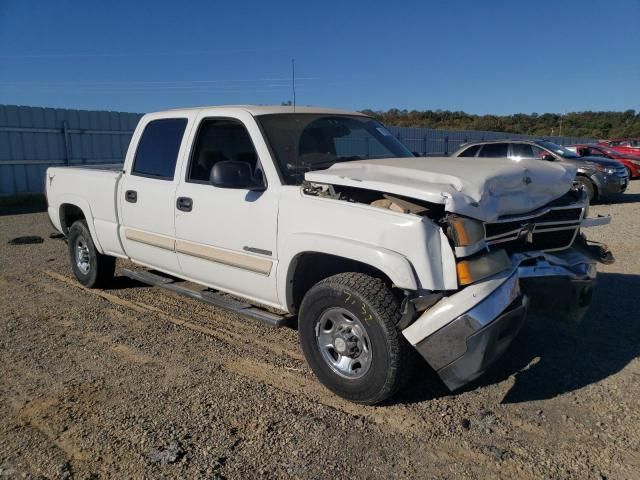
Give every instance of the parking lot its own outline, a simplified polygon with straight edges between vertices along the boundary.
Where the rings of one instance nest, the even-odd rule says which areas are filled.
[[[508,352],[485,376],[459,392],[449,393],[423,363],[410,388],[384,407],[362,407],[346,402],[324,389],[307,369],[293,329],[272,329],[189,299],[138,284],[120,275],[110,290],[85,290],[71,276],[65,242],[48,237],[52,230],[44,213],[0,215],[0,476],[47,478],[138,478],[142,477],[225,478],[279,477],[344,478],[403,477],[442,478],[640,478],[640,440],[640,325],[637,305],[640,297],[640,258],[637,251],[640,234],[640,181],[635,181],[616,203],[591,206],[591,214],[613,213],[612,225],[587,230],[588,238],[607,243],[618,260],[611,266],[602,266],[593,306],[580,326],[568,326],[550,318],[532,317]],[[43,244],[9,245],[9,239],[27,235],[41,236]]]

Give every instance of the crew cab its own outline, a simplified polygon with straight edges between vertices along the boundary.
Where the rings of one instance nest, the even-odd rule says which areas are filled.
[[[452,391],[481,375],[505,350],[522,327],[528,304],[542,303],[554,306],[554,318],[579,318],[590,302],[598,261],[611,261],[611,254],[585,240],[581,228],[609,223],[610,217],[585,218],[589,203],[584,191],[574,184],[575,167],[540,161],[505,162],[501,159],[416,158],[377,121],[359,113],[306,107],[229,106],[173,110],[144,115],[135,130],[123,166],[113,170],[77,167],[51,167],[45,175],[48,212],[54,227],[66,236],[72,273],[86,288],[104,287],[114,275],[116,258],[126,259],[159,272],[140,277],[158,285],[170,285],[177,277],[202,286],[188,295],[203,299],[226,297],[219,305],[275,325],[283,318],[297,326],[302,350],[316,377],[336,394],[355,402],[374,405],[389,398],[409,380],[416,349]]]
[[[581,145],[577,145],[567,146],[568,149],[575,152],[582,157],[596,157],[598,156],[618,161],[623,164],[627,172],[629,179],[640,177],[640,149],[638,149],[635,156],[627,153],[623,153],[605,145],[595,144],[583,144]]]
[[[536,159],[560,163],[576,167],[577,171],[576,181],[580,184],[587,194],[590,201],[604,199],[624,192],[628,185],[629,177],[623,165],[616,161],[597,156],[582,157],[573,151],[549,141],[543,140],[495,140],[491,141],[468,143],[460,147],[452,156],[467,158],[506,158],[518,162],[524,159]]]

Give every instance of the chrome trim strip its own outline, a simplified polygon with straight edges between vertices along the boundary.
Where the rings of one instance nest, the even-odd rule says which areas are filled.
[[[500,218],[494,221],[488,222],[486,223],[501,223],[514,222],[542,216],[548,213],[553,210],[559,210],[580,209],[584,210],[586,204],[582,203],[576,203],[566,206],[557,206],[544,208],[544,209],[521,216],[516,216],[505,218]]]
[[[611,215],[607,215],[605,216],[601,216],[590,218],[584,218],[580,224],[581,228],[586,228],[605,225],[610,224],[612,219]]]

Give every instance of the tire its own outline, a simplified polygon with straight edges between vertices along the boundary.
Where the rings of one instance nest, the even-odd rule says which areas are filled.
[[[401,315],[398,303],[390,289],[379,279],[360,273],[350,272],[335,275],[319,282],[309,290],[303,299],[299,314],[299,338],[306,360],[319,381],[337,395],[356,403],[371,405],[383,402],[396,393],[410,379],[415,358],[415,352],[396,327]],[[331,347],[321,347],[321,342],[324,346],[330,343]]]
[[[76,279],[83,285],[89,288],[97,288],[105,286],[111,281],[114,275],[116,259],[113,257],[100,254],[96,249],[95,245],[92,240],[91,235],[85,220],[77,220],[72,224],[68,234],[68,245],[71,267]]]
[[[597,200],[596,193],[596,189],[594,185],[588,178],[581,176],[576,176],[575,182],[582,186],[585,192],[587,193],[588,199],[590,203],[595,200]]]

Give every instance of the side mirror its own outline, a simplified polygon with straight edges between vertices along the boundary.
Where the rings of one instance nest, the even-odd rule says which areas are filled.
[[[253,174],[250,162],[228,160],[216,162],[211,171],[210,178],[210,182],[214,187],[224,188],[243,189],[255,191],[262,191],[266,189],[264,181],[255,178]]]
[[[550,153],[544,153],[541,157],[541,159],[548,161],[555,161],[555,157]]]

